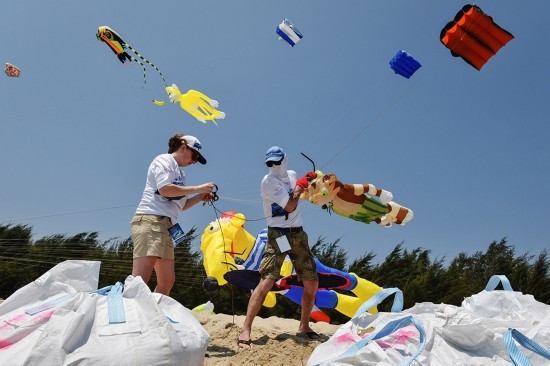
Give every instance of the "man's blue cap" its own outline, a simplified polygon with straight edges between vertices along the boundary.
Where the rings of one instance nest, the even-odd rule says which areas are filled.
[[[283,149],[277,146],[273,146],[267,150],[266,155],[265,162],[272,161],[279,161],[283,159],[285,155],[285,154]]]

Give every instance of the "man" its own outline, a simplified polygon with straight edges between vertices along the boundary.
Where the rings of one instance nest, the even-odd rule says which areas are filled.
[[[287,254],[292,260],[298,277],[303,281],[304,289],[301,303],[302,307],[300,325],[297,334],[306,336],[310,339],[317,339],[321,337],[309,326],[310,314],[314,304],[318,283],[318,279],[314,259],[308,244],[308,237],[302,226],[302,220],[299,202],[300,193],[308,187],[308,180],[315,177],[315,173],[309,173],[301,179],[297,180],[295,171],[287,170],[288,159],[282,148],[274,146],[266,151],[265,162],[270,171],[263,179],[261,185],[261,193],[263,201],[264,212],[268,225],[268,230],[266,248],[260,266],[261,280],[251,295],[248,305],[246,317],[238,341],[239,347],[251,349],[251,329],[253,320],[259,311],[268,293],[280,276],[281,267]]]

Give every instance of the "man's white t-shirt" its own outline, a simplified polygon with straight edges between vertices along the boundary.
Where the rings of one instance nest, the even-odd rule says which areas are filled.
[[[303,226],[300,205],[291,213],[287,213],[284,208],[287,204],[292,193],[296,185],[297,176],[295,171],[288,170],[289,183],[284,182],[270,173],[265,176],[262,180],[261,187],[261,194],[263,201],[264,214],[269,227],[280,227],[284,228],[295,227]]]
[[[187,196],[166,198],[160,195],[159,189],[170,184],[181,186],[185,186],[185,174],[180,168],[172,155],[173,154],[162,154],[156,157],[149,166],[145,188],[140,202],[136,210],[136,214],[151,214],[155,215],[166,216],[171,219],[172,224],[176,224],[179,215],[187,200]]]

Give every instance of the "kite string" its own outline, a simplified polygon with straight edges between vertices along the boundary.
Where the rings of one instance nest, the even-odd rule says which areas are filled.
[[[315,141],[321,137],[326,131],[338,122],[355,107],[359,103],[382,83],[385,82],[388,77],[387,75],[385,78],[381,78],[362,94],[362,95],[349,105],[347,109],[342,112],[335,118],[330,122],[314,137],[307,142],[303,147],[304,151],[308,147]],[[257,170],[250,171],[245,174],[239,174],[237,178],[228,183],[233,184],[238,182],[256,173],[260,169],[255,169]],[[222,199],[227,200],[233,200],[229,198],[224,197],[219,197]],[[259,221],[266,218],[254,220],[246,220],[249,221]],[[234,201],[238,201],[235,198]]]
[[[130,205],[122,205],[106,207],[85,210],[65,212],[59,213],[28,217],[12,219],[5,220],[0,222],[0,225],[4,225],[19,221],[25,221],[46,218],[78,214],[93,212],[124,208],[132,207],[136,207],[136,204],[132,204]],[[245,200],[226,197],[220,196],[220,199],[228,201],[240,202],[255,203],[259,203],[259,200]],[[260,219],[250,220],[245,221],[259,221],[265,219],[265,217]],[[218,212],[223,213],[222,211],[218,210]]]
[[[330,128],[338,122],[356,106],[360,102],[383,82],[385,82],[388,77],[387,75],[385,78],[381,78],[362,94],[362,95],[349,105],[347,109],[342,112],[325,126],[318,134],[307,142],[302,148],[304,150],[323,135]],[[256,173],[259,169],[251,170],[244,174],[238,174],[236,179],[233,180],[228,183],[230,185],[236,183],[245,179],[251,176]],[[290,148],[289,151],[293,151]]]
[[[356,140],[369,128],[378,122],[399,100],[403,98],[407,89],[404,89],[403,93],[399,95],[380,113],[376,116],[372,122],[367,125],[360,131],[352,136],[350,140],[346,143],[338,150],[336,152],[325,164],[321,166],[321,170],[331,162],[346,149]]]
[[[60,216],[70,215],[84,213],[100,211],[122,208],[134,207],[137,205],[134,204],[130,205],[126,205],[114,206],[103,208],[85,210],[68,212],[53,214],[44,215],[31,217],[22,218],[0,221],[0,225],[9,224],[16,221],[23,221],[36,219],[53,217]]]
[[[247,218],[243,219],[236,217],[235,218],[240,220],[244,222],[252,222],[261,221],[272,217],[274,216],[266,216],[262,217],[253,219],[249,219]],[[220,210],[212,203],[211,204],[216,213],[218,213],[223,214],[224,212]]]
[[[226,243],[224,236],[223,230],[218,212],[219,211],[214,205],[213,201],[209,203],[213,207],[216,218],[222,237],[222,239],[224,247],[224,255],[226,267],[226,272],[229,272],[230,270],[227,258],[228,253],[225,247]],[[228,282],[230,289],[231,304],[231,308],[233,319],[233,324],[235,324],[235,316],[234,295],[233,286],[232,284],[229,280]]]
[[[347,114],[362,100],[382,83],[382,82],[389,77],[385,76],[387,77],[380,79],[374,84],[373,84],[371,88],[367,90],[358,98],[354,102],[350,104],[348,108],[341,113],[334,119],[329,123],[313,138],[305,145],[303,147],[304,151],[308,147],[322,135],[342,118]]]

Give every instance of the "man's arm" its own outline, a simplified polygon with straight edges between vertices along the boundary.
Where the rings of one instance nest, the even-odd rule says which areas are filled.
[[[317,174],[314,172],[309,172],[303,177],[296,181],[296,186],[294,190],[290,196],[288,202],[284,208],[288,212],[293,212],[296,208],[299,202],[301,193],[309,186],[309,182],[317,177]]]
[[[294,190],[290,195],[289,199],[285,207],[284,206],[285,211],[289,212],[293,212],[296,208],[300,200],[300,195],[303,191],[302,187],[297,185]]]

